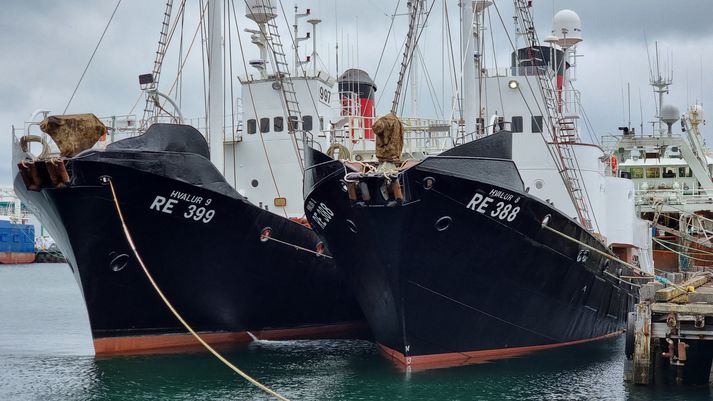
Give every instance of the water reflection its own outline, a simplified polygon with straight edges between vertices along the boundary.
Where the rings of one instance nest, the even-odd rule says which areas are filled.
[[[668,388],[631,386],[623,383],[623,337],[535,353],[525,356],[482,364],[407,373],[382,356],[377,347],[370,342],[354,340],[284,341],[258,341],[236,348],[222,349],[227,357],[239,367],[292,400],[459,400],[709,400],[712,395],[709,387]],[[32,269],[10,269],[0,266],[0,400],[87,400],[265,400],[270,399],[217,361],[212,355],[202,352],[188,354],[98,358],[92,355],[86,316],[79,292],[68,268],[40,266]]]

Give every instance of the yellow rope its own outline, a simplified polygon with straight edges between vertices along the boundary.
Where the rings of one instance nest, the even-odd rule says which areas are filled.
[[[695,260],[705,262],[713,262],[713,259],[703,259],[688,255],[669,247],[659,240],[655,238],[652,239],[659,244],[661,246],[673,253],[681,256]]]
[[[713,255],[713,252],[703,250],[703,249],[684,245],[671,241],[665,240],[658,238],[652,238],[652,239],[658,242],[667,243],[667,244],[676,246],[685,249],[689,250],[693,250],[692,254],[698,254]],[[705,245],[699,244],[697,245],[703,246],[709,249],[711,249],[711,247]]]
[[[637,273],[650,276],[656,278],[657,276],[653,274],[643,271],[638,267],[589,245],[555,229],[550,227],[544,222],[541,226],[546,229],[564,238],[576,243],[601,255],[606,258],[620,263],[633,269]],[[687,292],[687,289],[680,286],[676,284],[669,280],[665,280],[669,282],[667,284]],[[653,268],[656,270],[661,271],[661,270]]]
[[[597,253],[604,257],[622,264],[629,267],[639,274],[644,274],[654,276],[651,274],[643,271],[638,267],[629,263],[609,254],[589,245],[570,236],[552,228],[545,224],[542,224],[542,227],[552,232],[580,245]]]
[[[196,339],[200,343],[217,358],[239,375],[265,392],[282,401],[289,401],[287,398],[279,394],[245,373],[230,362],[219,353],[197,334],[194,330],[183,318],[173,306],[158,286],[146,267],[136,248],[127,226],[125,223],[112,180],[109,177],[108,182],[112,193],[113,199],[126,239],[145,274],[155,290],[160,297],[173,314],[181,323]]]

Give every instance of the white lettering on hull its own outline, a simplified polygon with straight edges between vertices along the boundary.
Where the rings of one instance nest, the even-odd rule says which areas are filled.
[[[466,206],[469,209],[485,215],[487,213],[490,217],[511,222],[515,220],[521,208],[513,205],[519,203],[520,197],[515,197],[515,195],[497,189],[493,189],[488,193],[489,197],[476,192]],[[502,201],[494,202],[497,199],[502,199]]]
[[[314,221],[318,224],[320,228],[324,229],[334,216],[334,212],[328,207],[323,203],[320,202],[314,211],[311,216]],[[311,206],[314,208],[314,205]]]
[[[204,199],[203,197],[186,193],[179,191],[173,190],[168,198],[160,195],[156,195],[149,207],[150,210],[154,210],[169,214],[174,214],[174,206],[182,204],[188,203],[187,207],[183,208],[183,213],[178,212],[184,219],[190,219],[204,223],[209,223],[215,217],[216,211],[205,207],[213,203],[211,198]]]

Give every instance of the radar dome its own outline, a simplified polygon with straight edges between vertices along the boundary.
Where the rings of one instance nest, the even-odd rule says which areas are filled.
[[[671,105],[663,105],[661,109],[661,120],[668,124],[672,124],[676,122],[680,117],[680,112],[675,106]]]
[[[573,10],[564,9],[555,14],[553,22],[553,35],[557,36],[559,45],[565,47],[572,46],[582,41],[581,21],[578,15]]]
[[[277,17],[273,0],[246,0],[245,3],[246,7],[246,11],[245,13],[246,17],[254,21],[259,24],[267,23],[269,21]]]

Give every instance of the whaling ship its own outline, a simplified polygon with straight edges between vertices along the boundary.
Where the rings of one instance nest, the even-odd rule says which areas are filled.
[[[172,1],[168,2],[154,71],[139,78],[147,97],[147,112],[141,122],[133,118],[100,120],[92,116],[53,116],[38,111],[22,129],[14,129],[13,154],[16,192],[48,229],[66,257],[85,298],[96,354],[135,353],[195,344],[152,289],[127,241],[114,201],[118,202],[139,254],[165,294],[188,321],[210,342],[250,342],[249,331],[261,338],[291,338],[353,334],[363,328],[361,313],[345,280],[317,235],[301,222],[302,139],[316,147],[325,135],[315,135],[326,121],[342,118],[342,103],[330,95],[337,90],[337,80],[314,68],[314,74],[289,74],[275,20],[277,13],[273,1],[248,1],[247,17],[259,25],[252,32],[252,42],[260,48],[261,59],[250,61],[257,71],[242,78],[243,120],[225,124],[221,56],[221,3],[214,1],[206,7],[210,34],[210,102],[207,131],[209,141],[196,129],[183,123],[179,107],[168,118],[156,110],[177,104],[157,89],[161,63],[166,51],[169,28],[181,20],[180,12],[171,19]],[[40,143],[43,151],[35,157],[31,151],[32,142]],[[322,95],[318,101],[308,101],[313,93]],[[49,141],[49,132],[57,146]]]
[[[370,158],[335,160],[314,149],[305,178],[305,208],[309,221],[328,245],[340,267],[347,271],[349,280],[378,343],[389,357],[410,368],[469,363],[593,340],[619,334],[637,297],[635,284],[625,278],[652,271],[649,228],[635,213],[632,182],[609,174],[608,157],[600,147],[582,142],[579,132],[579,97],[572,85],[576,46],[582,39],[579,18],[573,11],[563,10],[555,16],[553,34],[541,45],[534,29],[528,1],[515,1],[518,37],[525,37],[526,47],[513,49],[510,70],[486,70],[482,47],[483,11],[493,3],[489,1],[462,1],[463,28],[463,113],[456,134],[434,130],[424,139],[404,133],[402,150],[398,148],[400,125],[393,115],[374,123],[377,139]],[[419,2],[412,2],[410,12],[411,23],[403,58],[406,65],[416,44]],[[396,112],[400,95],[397,88],[392,112]]]

